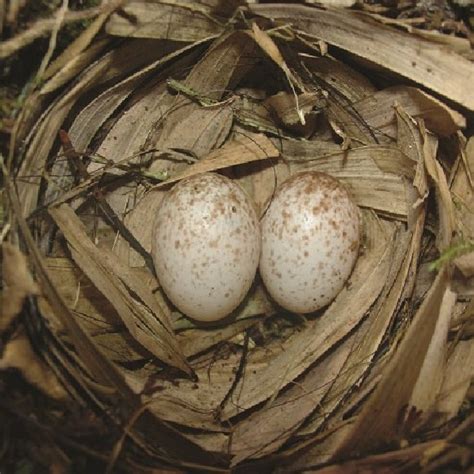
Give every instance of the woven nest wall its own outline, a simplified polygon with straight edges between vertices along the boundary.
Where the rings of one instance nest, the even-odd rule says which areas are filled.
[[[290,5],[215,6],[210,3],[180,5],[132,2],[116,12],[104,12],[45,72],[42,82],[26,101],[13,133],[11,156],[3,167],[10,224],[2,234],[4,282],[1,369],[16,368],[46,398],[34,414],[58,455],[65,446],[105,463],[109,472],[116,469],[140,472],[154,469],[214,472],[288,472],[372,469],[436,471],[441,466],[468,467],[471,458],[473,418],[469,396],[474,367],[472,282],[474,142],[462,134],[474,99],[469,90],[474,69],[462,38],[406,32],[364,12]],[[258,275],[242,304],[223,322],[203,326],[185,317],[168,301],[157,280],[151,256],[152,220],[165,193],[179,180],[204,172],[222,173],[245,188],[262,218],[278,186],[294,173],[311,169],[333,175],[347,188],[361,211],[362,233],[359,255],[349,280],[331,304],[313,314],[299,315],[284,311],[270,299]]]

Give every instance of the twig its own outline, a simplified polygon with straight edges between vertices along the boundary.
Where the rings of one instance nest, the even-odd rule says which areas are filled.
[[[43,58],[37,73],[37,79],[41,79],[53,55],[57,42],[57,37],[60,30],[64,21],[65,16],[68,11],[69,1],[67,0],[63,0],[62,6],[58,10],[56,14],[56,22],[54,27],[52,30],[48,47],[47,51]]]
[[[8,11],[7,11],[7,6],[4,4],[2,9],[4,10],[3,14],[6,16],[5,21],[10,26],[16,26],[19,15],[22,9],[26,6],[27,0],[10,0],[8,7]],[[1,1],[0,5],[5,2]],[[3,18],[2,20],[2,26],[3,24]]]
[[[134,425],[140,417],[148,408],[153,402],[152,398],[137,408],[130,418],[126,425],[123,428],[122,434],[115,444],[110,454],[105,472],[105,474],[109,474],[113,472],[114,467],[121,452],[122,452],[124,443],[127,437],[131,431]]]
[[[0,60],[10,56],[19,50],[31,43],[38,38],[47,34],[57,26],[57,18],[49,18],[36,21],[29,28],[10,39],[0,44]],[[68,23],[94,18],[103,11],[103,7],[95,7],[81,11],[70,11],[65,14],[62,22],[62,26]]]
[[[226,404],[234,392],[237,386],[243,375],[245,365],[247,361],[247,357],[249,345],[249,340],[250,338],[248,330],[245,333],[242,353],[238,367],[233,381],[231,386],[217,409],[216,418],[220,418],[220,415]]]

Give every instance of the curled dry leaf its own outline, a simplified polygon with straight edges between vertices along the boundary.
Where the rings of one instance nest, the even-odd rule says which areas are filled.
[[[460,239],[465,242],[471,242],[474,238],[474,190],[471,178],[471,171],[474,170],[474,138],[470,138],[466,145],[461,139],[460,142],[460,156],[458,160],[457,167],[451,186],[451,192],[453,197],[456,228]],[[456,257],[454,261],[455,264],[466,278],[471,278],[474,274],[474,256],[472,252]]]
[[[167,109],[166,94],[161,94],[160,84],[156,85],[153,79],[151,85],[148,81],[153,75],[164,78],[177,67],[186,67],[192,59],[196,45],[188,46],[176,51],[175,45],[167,43],[160,50],[160,54],[153,56],[153,62],[104,91],[86,105],[76,116],[68,131],[69,138],[75,151],[80,154],[89,155],[88,148],[98,129],[113,119],[115,124],[107,135],[103,146],[95,154],[104,153],[105,160],[112,163],[129,161],[146,147],[150,127],[165,114]],[[59,176],[58,180],[52,180],[45,196],[45,203],[50,204],[74,182],[68,171],[68,162],[63,159],[56,159],[51,174]],[[137,116],[143,117],[144,108],[152,111],[143,122],[144,128],[136,127],[133,134],[128,130],[125,134],[123,124],[130,124],[130,120],[137,120]],[[128,57],[133,51],[125,50],[122,57],[118,57],[120,69],[121,61],[128,60],[133,65],[133,58]],[[99,168],[93,161],[89,171],[104,171],[104,167]],[[117,213],[123,213],[123,199],[119,198]],[[134,54],[138,54],[145,45],[138,44]],[[143,89],[148,93],[143,99],[141,87],[144,82]],[[151,53],[144,52],[145,57]],[[122,114],[115,113],[121,109]],[[82,199],[74,205],[78,206]],[[124,194],[122,189],[119,194]]]
[[[348,101],[349,103],[354,104],[374,94],[377,90],[367,77],[340,61],[328,56],[321,57],[302,57],[302,64],[309,70],[318,85],[322,88],[327,91],[330,97],[338,96]]]
[[[152,3],[140,1],[128,1],[121,12],[113,14],[106,26],[107,33],[118,36],[144,38],[165,39],[179,41],[193,42],[212,36],[216,36],[224,30],[223,20],[219,16],[219,9],[212,5],[197,2],[160,2]]]
[[[50,277],[56,288],[63,298],[68,307],[82,328],[100,348],[104,355],[117,364],[131,363],[145,359],[149,354],[131,336],[113,307],[105,296],[101,294],[93,284],[69,258],[59,257],[45,258],[45,261]],[[65,335],[65,328],[55,316],[50,305],[45,299],[41,298],[39,302],[39,307],[43,316],[48,319],[49,326],[60,336]],[[143,277],[143,283],[148,284],[147,280]]]
[[[441,136],[449,136],[466,126],[466,120],[462,115],[447,106],[437,99],[417,88],[405,86],[393,86],[377,92],[361,101],[354,104],[354,108],[372,129],[378,133],[387,135],[392,138],[396,136],[397,130],[395,118],[395,107],[402,107],[412,118],[422,118],[428,129]]]
[[[417,411],[422,411],[422,419],[420,423],[428,418],[433,410],[440,391],[446,369],[445,364],[446,364],[448,345],[448,333],[454,306],[458,295],[448,287],[445,292],[441,301],[438,318],[425,358],[409,401],[409,406],[415,407]]]
[[[275,398],[270,400],[262,409],[252,414],[234,427],[230,446],[233,457],[232,462],[234,466],[250,458],[259,458],[271,453],[283,445],[301,425],[308,416],[315,411],[333,384],[339,373],[352,348],[354,337],[349,337],[331,352],[325,356],[306,374],[295,382],[295,384]]]
[[[156,186],[158,188],[180,180],[200,173],[218,170],[255,161],[278,157],[279,153],[277,149],[269,139],[262,134],[258,134],[248,133],[249,134],[239,136],[228,142],[220,148],[214,151],[199,161],[187,167],[184,171]]]
[[[313,92],[309,92],[302,94],[298,94],[296,97],[286,92],[279,92],[279,93],[268,98],[265,102],[269,107],[271,107],[278,118],[284,125],[290,126],[299,123],[301,119],[301,113],[306,119],[311,112],[320,110],[326,106],[326,100],[322,93]]]
[[[2,313],[0,319],[0,334],[5,330],[20,312],[26,297],[39,294],[39,289],[32,276],[29,270],[26,258],[20,250],[15,246],[5,241],[2,245],[2,251],[3,261],[2,266],[3,282],[4,286],[2,294]]]
[[[453,236],[453,232],[455,228],[455,223],[454,208],[452,198],[444,171],[440,164],[436,158],[436,154],[438,146],[438,138],[427,132],[423,122],[421,120],[419,123],[423,146],[423,154],[425,166],[428,175],[434,182],[436,189],[436,194],[439,211],[439,228],[437,234],[437,245],[440,250],[445,250],[449,245]]]
[[[253,4],[249,6],[250,12],[275,20],[286,21],[309,37],[316,38],[343,49],[414,81],[446,97],[471,110],[474,110],[474,99],[470,93],[470,86],[474,72],[474,64],[460,55],[436,43],[421,39],[379,23],[366,14],[339,9],[320,9],[299,5],[277,5]]]
[[[180,53],[167,55],[162,60],[163,51],[153,49],[144,44],[127,44],[122,47],[105,55],[80,75],[76,84],[53,102],[42,119],[37,123],[28,139],[28,148],[17,177],[17,184],[24,215],[29,215],[37,206],[39,189],[48,156],[55,142],[59,130],[71,109],[81,96],[93,87],[124,74],[128,74],[136,68],[148,64],[145,69],[135,74],[117,86],[111,88],[110,99],[99,103],[95,100],[86,109],[91,113],[81,115],[81,120],[76,119],[77,125],[76,133],[70,131],[70,135],[73,145],[79,152],[83,152],[101,124],[109,117],[131,91],[126,86],[149,73],[167,61],[176,57]],[[70,181],[67,165],[62,159],[53,169],[52,174],[60,176],[59,180],[53,188],[54,192],[48,191],[49,200],[56,198],[63,189],[62,184],[68,185]],[[148,65],[152,57],[156,62]],[[137,53],[138,48],[142,53]]]
[[[443,381],[437,399],[435,410],[439,415],[436,420],[436,425],[444,423],[457,415],[462,405],[465,400],[474,375],[474,365],[472,362],[474,359],[474,339],[459,341],[454,348],[448,358],[446,364]]]
[[[161,360],[180,369],[189,374],[191,370],[179,347],[172,329],[166,309],[132,272],[112,255],[110,251],[103,249],[99,250],[90,240],[81,221],[70,207],[64,204],[48,211],[64,235],[69,245],[74,259],[81,269],[101,292],[106,296],[114,307],[133,337],[149,351]]]
[[[15,369],[20,372],[26,381],[40,389],[44,393],[53,398],[63,400],[68,396],[65,390],[49,367],[45,364],[33,350],[30,342],[27,336],[23,333],[15,336],[6,343],[0,358],[0,370]]]
[[[124,224],[139,242],[145,250],[151,253],[152,243],[152,226],[144,226],[143,222],[150,220],[150,216],[155,216],[163,198],[167,191],[165,188],[154,188],[144,195],[138,202],[132,210],[128,212],[124,218]],[[132,248],[129,242],[120,235],[119,235],[113,250],[121,259],[131,267],[145,267],[145,262],[142,256]]]
[[[102,40],[96,40],[88,47],[81,51],[69,53],[63,57],[62,55],[57,58],[58,64],[55,60],[46,71],[43,76],[47,80],[39,92],[39,96],[45,96],[57,90],[64,85],[70,80],[78,76],[100,53],[104,51],[109,43],[107,39]],[[83,44],[78,44],[77,50],[84,46]],[[74,54],[71,58],[68,54]],[[100,23],[97,18],[97,23]],[[66,54],[67,50],[63,53]],[[58,69],[54,71],[57,67]]]
[[[447,289],[448,281],[448,275],[446,269],[442,269],[436,278],[405,335],[376,389],[366,403],[347,436],[335,450],[334,457],[343,453],[364,452],[369,447],[371,449],[394,440],[400,436],[401,425],[400,424],[423,365],[440,313],[441,302]]]
[[[252,35],[255,41],[259,46],[280,68],[284,73],[295,95],[295,98],[297,102],[296,107],[302,123],[304,126],[304,117],[301,116],[296,94],[295,87],[296,85],[302,92],[306,92],[304,85],[303,85],[289,68],[278,47],[268,33],[259,28],[258,23],[252,23]]]
[[[2,314],[0,320],[0,335],[21,311],[26,297],[39,294],[39,289],[28,268],[26,258],[17,247],[5,241],[2,246],[3,262],[3,278],[4,286],[2,297]],[[8,340],[3,349],[0,359],[0,370],[13,368],[19,370],[26,380],[53,398],[62,399],[66,397],[66,392],[50,369],[33,350],[29,340],[25,333],[21,331]]]

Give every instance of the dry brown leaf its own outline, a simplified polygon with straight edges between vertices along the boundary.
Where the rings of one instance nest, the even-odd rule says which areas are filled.
[[[468,53],[471,49],[469,39],[458,36],[443,33],[435,29],[432,30],[417,28],[415,22],[417,18],[396,19],[374,13],[372,13],[371,17],[385,24],[400,27],[404,29],[409,33],[439,44],[451,47],[449,48],[458,53]],[[420,17],[419,20],[424,23],[425,19]],[[368,5],[364,5],[365,8]]]
[[[332,129],[343,141],[341,147],[349,148],[353,143],[357,146],[379,143],[383,137],[377,137],[376,132],[357,113],[353,107],[345,101],[341,101],[337,96],[329,94],[328,99],[327,111],[328,119]]]
[[[104,4],[104,11],[98,15],[90,25],[57,57],[48,67],[42,75],[43,80],[48,79],[61,70],[65,68],[70,69],[70,62],[76,62],[76,57],[82,53],[91,43],[111,13],[116,9],[120,7],[121,0],[118,1],[108,2]]]
[[[186,437],[209,452],[218,453],[224,453],[228,451],[229,441],[230,435],[226,433],[206,432],[198,432],[196,433],[186,433]]]
[[[221,100],[228,90],[240,81],[261,59],[254,42],[244,31],[235,31],[219,38],[214,41],[206,53],[194,66],[184,81],[185,86],[207,97],[217,101]]]
[[[277,65],[284,73],[296,97],[296,92],[294,89],[295,84],[302,92],[305,92],[305,87],[295,76],[286,63],[278,47],[268,33],[259,28],[258,24],[255,21],[252,25],[252,35],[255,41],[259,46]],[[299,112],[299,107],[297,103],[296,107]],[[304,118],[302,122],[304,126]]]
[[[403,292],[402,299],[409,298],[412,296],[418,270],[418,264],[425,222],[426,212],[426,200],[429,190],[424,162],[422,139],[419,129],[415,121],[400,107],[396,107],[397,121],[397,145],[402,152],[416,163],[416,170],[411,184],[407,184],[407,190],[408,212],[407,218],[408,228],[413,231],[413,237],[409,252],[412,257],[411,264],[406,278],[405,287]]]
[[[187,358],[203,352],[208,349],[218,344],[231,339],[235,336],[242,333],[248,328],[256,324],[255,318],[246,318],[227,325],[221,328],[207,330],[201,329],[189,329],[182,332],[177,335],[177,338]]]
[[[28,141],[28,149],[16,179],[24,215],[29,215],[35,208],[37,204],[39,189],[48,156],[57,137],[58,131],[72,107],[80,97],[92,87],[115,78],[119,75],[130,73],[134,69],[161,56],[161,51],[156,51],[142,44],[141,49],[143,53],[137,54],[137,44],[126,45],[106,55],[85,71],[78,82],[54,102],[47,110],[43,117],[33,129],[31,137]],[[73,145],[77,147],[79,151],[84,151],[91,137],[97,132],[98,120],[102,123],[100,115],[96,109],[87,120],[77,127],[77,136],[73,135]],[[59,189],[61,181],[70,182],[63,176],[68,174],[67,164],[62,161],[62,165],[53,166],[53,174],[61,176],[58,185]],[[95,127],[93,132],[84,125],[95,117]],[[28,124],[24,117],[20,117],[20,124],[28,130]],[[89,136],[85,143],[80,142],[81,133]],[[149,68],[145,68],[145,72],[153,70],[153,65]],[[29,109],[31,105],[26,103],[25,110]],[[123,101],[123,92],[119,102]],[[145,73],[139,72],[139,76]],[[166,62],[166,58],[161,62]]]
[[[344,140],[343,144],[347,149],[353,141],[356,145],[364,144],[383,143],[384,136],[378,134],[378,130],[372,130],[357,111],[354,105],[372,95],[376,92],[375,87],[361,74],[340,62],[323,57],[324,58],[303,58],[303,64],[310,72],[314,81],[327,94],[327,113],[329,121],[334,132]]]
[[[275,158],[279,156],[279,151],[265,135],[249,133],[246,135],[239,136],[228,142],[222,147],[214,151],[199,161],[188,167],[176,176],[172,177],[155,187],[158,188],[194,175],[205,172],[215,171],[233,166],[270,158]]]
[[[256,284],[249,292],[244,301],[232,315],[233,319],[223,327],[204,329],[196,327],[182,331],[176,336],[184,353],[188,357],[199,353],[231,338],[236,335],[241,333],[249,327],[258,323],[257,317],[262,317],[275,314],[277,310],[274,304],[268,297],[261,284]]]
[[[149,351],[161,360],[182,370],[189,374],[191,371],[187,362],[178,345],[165,309],[154,296],[149,288],[146,288],[131,270],[120,262],[111,252],[104,249],[98,249],[90,240],[82,223],[72,209],[64,204],[48,211],[64,235],[69,245],[73,258],[84,273],[110,302],[117,312],[133,337]]]
[[[21,213],[21,206],[15,189],[12,185],[9,176],[4,169],[4,176],[6,188],[11,205],[16,215],[17,220],[31,257],[43,294],[51,306],[57,319],[67,328],[69,336],[78,356],[72,359],[64,358],[64,353],[55,354],[54,364],[59,364],[81,384],[85,384],[90,372],[94,378],[93,382],[94,386],[106,389],[108,395],[118,389],[125,399],[134,404],[133,393],[125,383],[123,377],[118,372],[113,364],[101,354],[97,347],[78,324],[52,282],[40,253],[27,224]],[[59,340],[58,345],[51,348],[52,349],[63,346]],[[80,363],[80,369],[77,368]]]
[[[31,274],[25,257],[17,247],[5,241],[2,245],[2,254],[3,258],[2,267],[3,285],[4,285],[2,297],[2,308],[0,320],[0,334],[5,330],[20,312],[26,297],[39,294],[39,289]]]
[[[384,67],[405,77],[421,84],[471,110],[474,110],[474,98],[470,92],[472,79],[474,75],[474,64],[468,60],[447,48],[381,24],[363,13],[339,9],[321,9],[299,5],[279,5],[251,4],[248,9],[253,13],[276,20],[290,23],[296,28],[303,30],[307,35],[324,41]]]
[[[223,144],[229,133],[232,123],[232,109],[228,106],[204,107],[181,94],[174,96],[170,94],[170,100],[168,110],[164,112],[166,119],[160,129],[150,134],[147,145],[161,150],[165,149],[181,149],[200,158],[206,155]],[[259,57],[254,54],[255,44],[246,34],[237,31],[215,41],[202,59],[197,62],[183,82],[183,86],[197,94],[207,97],[212,100],[221,100],[230,84],[236,83],[257,61]],[[164,164],[169,165],[166,161],[158,160],[149,168],[153,172],[161,171]]]
[[[324,467],[316,467],[318,474],[349,474],[363,472],[396,472],[400,470],[400,465],[405,470],[419,471],[424,456],[428,456],[431,453],[436,456],[442,452],[447,446],[446,440],[432,440],[434,441],[421,442],[399,450],[385,452],[381,454],[375,454],[358,459],[340,463],[328,465]],[[328,459],[327,453],[332,451],[333,447],[338,445],[340,441],[350,429],[350,425],[345,425],[333,433],[318,446],[313,450],[313,456],[308,456],[304,463],[300,458],[296,462],[285,468],[298,468],[305,471],[321,464],[327,463]],[[278,472],[283,474],[284,470]]]
[[[184,151],[190,155],[199,159],[207,155],[212,150],[221,146],[229,134],[232,124],[233,117],[232,110],[229,106],[224,106],[212,108],[203,108],[193,103],[186,105],[175,105],[173,102],[171,109],[176,109],[176,113],[171,112],[167,117],[165,121],[165,128],[156,146],[159,149],[178,148]],[[164,159],[155,160],[150,169],[151,172],[157,172],[171,174],[181,170],[180,163],[174,163],[166,158]],[[173,127],[167,126],[177,113],[181,114],[183,108],[187,110],[186,116],[181,116],[179,123]]]
[[[18,370],[27,382],[39,388],[42,392],[51,397],[56,399],[63,400],[68,397],[65,390],[49,367],[45,364],[33,350],[27,336],[23,333],[17,335],[7,342],[0,358],[0,370],[13,369]]]
[[[192,366],[197,382],[188,379],[177,382],[173,380],[157,378],[154,372],[145,368],[141,370],[123,370],[128,383],[135,393],[142,393],[145,386],[149,386],[151,395],[141,398],[150,402],[150,411],[163,420],[194,428],[203,429],[219,432],[227,431],[220,422],[218,417],[220,404],[233,384],[234,378],[242,356],[240,349],[232,345],[224,345],[212,352],[192,361]],[[247,370],[251,371],[258,368],[257,364],[248,366]]]
[[[232,104],[235,119],[232,129],[233,135],[246,134],[250,130],[267,134],[270,137],[286,137],[285,132],[275,122],[272,116],[270,108],[260,101],[249,100],[245,97],[234,96]],[[299,125],[304,131],[305,127]]]
[[[474,339],[471,339],[459,341],[447,360],[444,377],[437,401],[435,411],[439,413],[438,423],[444,423],[457,415],[466,397],[469,388],[474,377]]]
[[[150,94],[149,88],[156,90],[155,85],[161,77],[163,81],[174,67],[185,67],[195,59],[196,49],[196,44],[177,49],[175,44],[164,44],[157,48],[161,54],[156,54],[154,58],[148,57],[149,64],[141,68],[133,74],[126,75],[124,79],[105,90],[86,105],[76,116],[68,132],[75,147],[80,152],[85,150],[97,129],[101,127],[126,100],[131,94],[135,94],[136,99],[132,104],[142,98],[142,92],[140,88],[149,76],[153,75],[153,83],[148,88],[145,82],[144,90]],[[141,43],[137,41],[131,43],[126,59],[131,63],[132,59],[128,54],[142,55],[142,51],[149,47],[148,43]],[[122,69],[121,63],[116,65],[112,63],[109,67],[114,66]],[[150,97],[151,105],[154,105],[155,97]],[[117,157],[112,156],[107,158],[117,161]],[[174,62],[179,63],[173,67]],[[192,57],[187,58],[188,54]]]
[[[455,221],[454,208],[450,191],[448,185],[446,176],[441,166],[436,157],[438,142],[437,138],[427,132],[422,121],[419,122],[423,145],[423,154],[425,167],[428,174],[435,184],[438,204],[439,226],[436,240],[439,251],[445,250],[449,245],[453,236],[453,232],[455,228]]]
[[[54,257],[45,259],[49,275],[57,290],[61,295],[80,326],[93,340],[106,356],[112,361],[120,363],[146,359],[149,355],[131,337],[114,309],[108,301],[85,276],[69,258]],[[57,334],[64,335],[65,331],[64,326],[55,317],[53,311],[47,301],[41,298],[39,302],[39,307],[43,316],[48,319],[49,324]],[[145,277],[144,284],[148,284]]]
[[[284,474],[288,469],[297,470],[302,469],[304,471],[309,467],[327,463],[330,459],[330,455],[351,430],[354,423],[354,416],[322,432],[305,439],[285,450],[282,465],[275,473]]]
[[[461,156],[458,160],[451,186],[451,193],[455,206],[454,206],[456,229],[461,240],[468,241],[474,238],[474,189],[471,181],[471,172],[474,168],[474,138],[470,138],[466,145],[461,138],[460,143],[460,152]],[[474,254],[471,252],[454,259],[454,263],[467,279],[474,275]]]
[[[404,154],[412,159],[416,164],[415,176],[413,180],[413,185],[414,189],[410,192],[411,198],[408,219],[409,227],[413,226],[420,208],[427,196],[429,191],[426,172],[423,155],[423,143],[421,135],[416,123],[406,112],[403,108],[396,106],[397,128],[397,145]]]
[[[385,134],[393,138],[397,134],[395,108],[400,107],[413,118],[420,118],[424,120],[428,129],[442,136],[449,136],[466,126],[466,120],[461,114],[450,108],[437,99],[417,88],[405,86],[393,86],[377,92],[361,101],[354,104],[354,108],[367,123],[373,129],[378,133]]]
[[[382,378],[376,389],[366,403],[346,438],[336,449],[334,457],[355,452],[362,453],[368,449],[374,449],[399,437],[404,413],[426,357],[430,342],[437,323],[440,312],[440,306],[448,284],[448,275],[444,267],[437,276],[426,297],[421,305]]]
[[[356,103],[374,94],[377,90],[367,77],[342,62],[327,56],[321,57],[305,57],[301,58],[303,63],[314,76],[316,76],[318,84],[331,95],[337,94],[344,98],[351,104]]]
[[[224,26],[217,15],[214,19],[214,9],[203,3],[197,2],[180,2],[167,0],[154,3],[139,1],[128,1],[124,7],[122,12],[113,14],[106,26],[107,33],[112,35],[128,37],[163,39],[178,41],[192,42],[215,36],[223,32]]]
[[[296,113],[302,126],[306,124],[303,110],[300,107],[298,96],[295,86],[303,93],[307,93],[305,86],[287,65],[278,47],[268,33],[260,29],[257,23],[255,21],[252,25],[252,36],[261,49],[275,62],[285,75],[294,96]]]
[[[285,125],[290,126],[300,123],[301,117],[301,113],[307,121],[307,117],[314,109],[319,110],[324,108],[326,104],[326,100],[322,93],[310,92],[299,94],[295,97],[287,92],[282,91],[266,99],[264,103],[272,109],[280,121]]]
[[[149,225],[143,225],[143,222],[148,222],[151,216],[155,216],[161,202],[167,191],[166,189],[158,189],[154,188],[147,193],[143,197],[130,212],[128,212],[124,219],[124,224],[146,251],[151,252],[152,244],[153,226]],[[145,262],[142,256],[132,248],[126,239],[119,235],[113,250],[121,259],[131,267],[145,267]]]
[[[262,217],[268,206],[270,201],[272,198],[277,187],[286,179],[290,176],[290,167],[281,159],[279,160],[275,160],[271,163],[267,163],[261,162],[253,164],[252,169],[247,175],[250,179],[249,188],[250,186],[249,193],[252,197],[257,209],[259,216]]]
[[[448,287],[445,291],[441,303],[437,320],[425,358],[409,401],[409,406],[414,406],[418,410],[423,412],[422,418],[426,419],[432,412],[443,382],[443,377],[446,372],[447,346],[448,333],[453,311],[454,305],[458,296]]]
[[[67,82],[76,77],[98,57],[105,49],[109,43],[109,39],[96,39],[89,47],[73,56],[72,58],[68,58],[68,62],[65,64],[49,78],[41,88],[39,92],[40,97],[50,94],[66,84]],[[44,77],[49,77],[49,68],[44,72]],[[50,67],[55,67],[55,62],[54,61]]]
[[[468,279],[474,277],[474,252],[470,252],[460,256],[454,259],[453,261],[457,268],[460,270],[464,277]]]
[[[155,86],[155,81],[164,80],[175,68],[188,67],[196,57],[199,51],[192,45],[176,51],[176,45],[168,43],[159,48],[161,54],[160,59],[155,59],[151,64],[128,76],[120,82],[107,89],[84,107],[76,116],[68,131],[69,137],[75,150],[79,153],[86,152],[90,142],[100,129],[128,99],[131,103],[128,108],[123,107],[120,114],[114,116],[115,125],[104,139],[104,146],[97,150],[98,154],[104,153],[103,158],[112,162],[126,161],[131,159],[137,153],[146,149],[146,141],[152,129],[163,117],[167,110],[166,103],[161,94],[165,86]],[[72,180],[69,171],[69,163],[64,159],[55,161],[51,174],[62,177],[57,180],[50,180],[45,199],[46,203],[51,203],[57,196],[62,194]],[[140,120],[144,127],[135,127],[134,134],[130,134],[130,123],[126,120],[135,118],[142,112]],[[139,87],[154,73],[152,84],[143,86],[144,91]],[[123,212],[123,200],[119,199],[117,212]],[[99,168],[95,162],[90,168],[92,172]],[[152,113],[143,113],[145,108]],[[124,124],[129,126],[124,132]],[[123,194],[123,190],[119,190],[118,194]]]
[[[349,337],[331,353],[324,357],[299,380],[295,381],[293,385],[264,407],[236,425],[233,430],[230,448],[233,455],[232,465],[236,465],[249,458],[259,458],[271,453],[283,445],[292,435],[310,414],[319,406],[320,402],[331,386],[352,348],[354,337]]]
[[[164,112],[167,108],[166,82],[162,81],[155,84],[154,82],[132,93],[131,103],[126,109],[122,109],[122,113],[104,137],[95,154],[107,160],[106,165],[101,161],[92,161],[86,169],[92,175],[105,172],[112,173],[118,176],[126,174],[124,170],[114,167],[114,164],[121,165],[140,165],[154,159],[156,152],[145,153],[147,139],[153,127],[163,119]],[[120,219],[127,215],[129,210],[134,208],[143,191],[137,188],[134,180],[129,185],[116,187],[108,192],[104,197]],[[75,122],[71,129],[72,137],[76,136],[78,129],[81,125]],[[98,224],[99,228],[108,226],[102,219]],[[107,97],[105,101],[110,102],[112,97]],[[84,146],[84,141],[78,144]],[[170,159],[169,164],[175,164]]]

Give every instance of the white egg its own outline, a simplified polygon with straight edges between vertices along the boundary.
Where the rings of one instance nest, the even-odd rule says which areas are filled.
[[[259,261],[261,242],[259,222],[254,208],[249,198],[240,186],[226,177],[217,174],[205,173],[185,179],[177,184],[167,193],[158,210],[155,220],[152,253],[156,271],[161,286],[172,303],[183,313],[197,321],[215,321],[227,316],[242,302],[254,279]]]
[[[309,313],[329,304],[342,289],[351,272],[358,254],[360,234],[359,211],[345,188],[334,178],[319,172],[309,171],[296,174],[288,179],[278,188],[262,222],[262,250],[260,264],[260,273],[267,290],[277,303],[286,309],[296,313]]]

